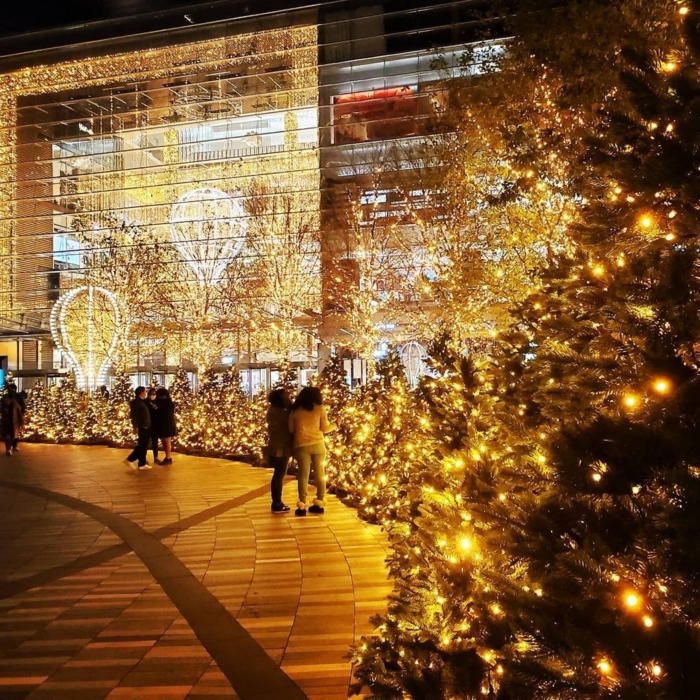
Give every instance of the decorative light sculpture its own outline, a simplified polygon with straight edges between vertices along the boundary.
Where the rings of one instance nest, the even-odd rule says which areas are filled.
[[[424,359],[427,354],[425,349],[421,344],[416,341],[410,341],[403,346],[400,351],[400,357],[405,370],[408,382],[411,387],[415,387],[420,377],[424,372]]]
[[[176,244],[183,259],[195,273],[197,281],[202,285],[215,284],[221,280],[229,263],[240,251],[244,243],[246,227],[244,209],[240,202],[221,190],[206,187],[186,192],[172,207],[170,219],[171,240]]]
[[[67,292],[53,306],[50,317],[50,326],[53,339],[75,373],[78,389],[92,391],[104,383],[109,368],[115,357],[120,338],[126,333],[123,314],[116,296],[110,291],[102,287],[90,285],[77,287]]]

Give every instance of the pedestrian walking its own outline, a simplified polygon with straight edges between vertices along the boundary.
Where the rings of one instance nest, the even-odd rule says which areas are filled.
[[[156,431],[158,407],[156,400],[157,393],[155,387],[150,387],[147,392],[146,404],[149,411],[151,423],[150,444],[152,451],[154,464],[160,464],[158,457],[158,447],[159,437],[157,431]]]
[[[157,410],[155,414],[156,422],[154,426],[156,437],[161,440],[165,453],[165,458],[159,463],[164,466],[172,465],[172,448],[173,438],[177,435],[177,430],[175,414],[175,406],[167,389],[160,387],[156,393],[156,402]]]
[[[135,397],[130,403],[130,416],[132,424],[137,434],[137,442],[135,447],[126,459],[126,462],[131,466],[140,470],[152,469],[147,463],[146,458],[151,432],[151,422],[150,413],[146,403],[146,390],[144,386],[140,386],[135,389]],[[138,460],[138,465],[132,464]]]
[[[22,426],[24,425],[26,412],[26,402],[28,395],[26,391],[24,390],[17,392],[17,387],[13,384],[8,385],[8,390],[15,392],[15,397],[20,407],[22,418]],[[19,444],[21,436],[21,425],[18,433],[13,442],[13,453],[18,451]]]
[[[0,432],[6,448],[6,456],[10,457],[15,450],[20,437],[20,433],[24,420],[24,414],[14,385],[8,385],[6,393],[0,401]]]
[[[322,396],[319,387],[304,387],[297,396],[289,416],[289,431],[293,437],[293,453],[298,465],[298,500],[295,516],[305,516],[307,512],[307,499],[308,485],[311,468],[313,466],[316,488],[316,497],[313,503],[308,509],[309,513],[320,514],[324,513],[324,503],[326,486],[325,475],[325,461],[326,457],[325,434],[334,429],[328,418],[327,409],[323,404]]]
[[[292,451],[292,436],[289,430],[289,413],[291,406],[291,401],[286,389],[280,388],[270,392],[268,396],[269,405],[266,416],[267,428],[267,456],[268,464],[274,469],[271,481],[271,512],[277,514],[290,512],[290,508],[282,500],[283,485]]]

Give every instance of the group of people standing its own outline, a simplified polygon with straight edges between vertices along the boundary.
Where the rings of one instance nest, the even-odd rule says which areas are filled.
[[[293,402],[285,389],[274,389],[268,396],[269,405],[266,416],[268,437],[267,444],[268,463],[273,469],[271,483],[272,513],[286,513],[292,509],[282,501],[283,485],[291,457],[296,460],[298,467],[298,497],[295,516],[324,513],[326,487],[325,466],[326,456],[325,435],[336,427],[328,419],[328,413],[319,387],[303,387]],[[140,386],[135,389],[135,397],[130,403],[130,418],[137,435],[136,445],[125,461],[138,470],[152,469],[147,460],[147,454],[150,446],[155,464],[172,465],[172,442],[177,433],[174,404],[166,388],[150,389]],[[313,470],[316,492],[313,503],[307,507],[309,482]],[[163,444],[165,459],[158,461],[159,440]]]
[[[308,512],[321,515],[324,511],[326,486],[325,469],[326,454],[325,435],[336,427],[330,422],[319,387],[303,387],[293,402],[285,389],[274,389],[268,396],[269,405],[267,413],[267,454],[269,465],[274,469],[271,481],[272,513],[285,513],[291,510],[282,500],[282,490],[290,459],[294,457],[298,466],[298,498],[295,516],[305,516]],[[138,386],[130,403],[130,418],[137,435],[136,445],[126,459],[127,464],[139,470],[152,469],[147,460],[148,447],[152,450],[154,463],[165,466],[172,464],[173,439],[177,433],[174,404],[167,389]],[[4,395],[0,401],[0,431],[9,457],[17,448],[25,412],[25,400],[13,384],[8,384]],[[315,478],[316,497],[307,509],[309,481],[312,470]],[[159,440],[163,447],[166,458],[159,460]]]
[[[152,468],[147,461],[147,455],[149,446],[153,453],[153,462],[163,466],[172,465],[172,442],[177,433],[174,404],[167,389],[161,387],[157,389],[140,386],[135,389],[135,396],[130,403],[130,416],[132,424],[137,434],[136,446],[126,459],[127,464],[139,470],[147,470]],[[162,461],[158,459],[160,440],[166,456]]]
[[[4,396],[0,401],[0,432],[5,445],[7,457],[11,457],[13,453],[17,451],[23,425],[26,408],[26,392],[17,392],[17,387],[13,384],[7,384]]]
[[[267,454],[269,464],[274,470],[271,482],[272,513],[285,513],[291,510],[282,500],[282,490],[290,459],[292,455],[298,464],[298,498],[295,515],[304,516],[308,513],[320,514],[324,513],[326,485],[325,470],[326,452],[325,435],[335,427],[329,420],[320,389],[316,387],[303,387],[293,403],[285,389],[275,389],[268,395],[267,428],[268,433]],[[307,509],[309,480],[312,468],[314,472],[316,492],[316,498]]]

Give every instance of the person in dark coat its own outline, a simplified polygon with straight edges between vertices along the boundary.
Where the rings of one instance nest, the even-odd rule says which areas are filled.
[[[18,400],[16,390],[12,385],[9,385],[6,393],[0,401],[0,432],[6,447],[6,456],[10,457],[15,449],[19,439],[20,431],[24,421],[24,413]]]
[[[292,450],[292,437],[288,427],[289,412],[291,405],[291,401],[285,389],[274,389],[268,396],[269,407],[266,416],[268,436],[267,445],[267,454],[269,464],[274,470],[271,482],[271,513],[285,513],[290,511],[289,507],[282,502],[282,494],[283,484]]]
[[[130,416],[132,424],[137,434],[137,443],[134,449],[129,455],[126,460],[131,466],[140,470],[146,470],[152,468],[147,464],[146,457],[150,439],[151,429],[151,419],[149,410],[146,403],[146,390],[144,386],[140,386],[135,389],[135,397],[130,403]],[[138,460],[137,468],[133,463]]]
[[[172,464],[172,442],[177,433],[177,429],[175,415],[175,406],[167,389],[163,388],[159,388],[156,394],[156,403],[157,409],[155,416],[156,421],[154,427],[156,435],[162,442],[165,453],[165,459],[159,463],[165,466]]]
[[[156,397],[157,393],[155,387],[150,387],[147,392],[146,404],[150,414],[151,422],[150,445],[153,455],[154,464],[160,464],[161,463],[158,458],[158,442],[159,436],[156,428],[157,424],[158,404],[157,406]]]
[[[23,390],[18,392],[15,384],[8,384],[8,390],[13,392],[21,410],[22,418],[22,424],[24,423],[24,419],[26,412],[26,401],[28,396],[26,391]],[[13,442],[13,451],[17,453],[20,439],[19,433]]]

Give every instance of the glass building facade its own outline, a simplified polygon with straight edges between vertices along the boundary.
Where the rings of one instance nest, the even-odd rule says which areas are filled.
[[[385,278],[371,280],[381,293],[409,306],[416,300],[409,273],[421,251],[402,215],[407,191],[418,208],[423,193],[419,185],[398,195],[394,180],[417,166],[407,154],[432,133],[435,113],[443,107],[446,79],[465,72],[463,56],[468,45],[472,63],[466,70],[479,73],[478,46],[498,31],[484,24],[478,2],[337,4],[278,9],[273,2],[254,15],[234,2],[198,6],[185,22],[182,12],[135,18],[131,23],[87,25],[77,37],[59,33],[24,40],[44,46],[0,59],[0,360],[25,386],[62,376],[68,366],[79,367],[87,390],[107,382],[118,364],[142,382],[154,375],[164,384],[177,366],[197,371],[236,363],[251,391],[270,385],[282,364],[290,363],[304,373],[314,372],[332,347],[343,347],[349,332],[342,294],[363,283],[357,233],[349,240],[347,228],[387,228]],[[369,321],[383,331],[376,353],[393,341],[406,346],[412,373],[420,366],[420,337],[378,315]],[[362,362],[349,364],[350,371],[361,379]]]

